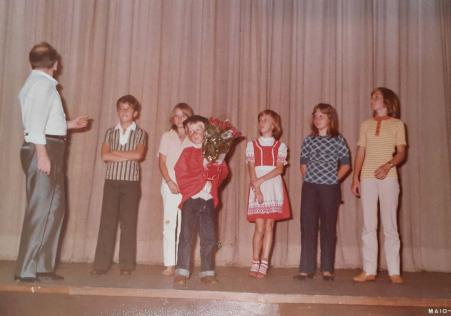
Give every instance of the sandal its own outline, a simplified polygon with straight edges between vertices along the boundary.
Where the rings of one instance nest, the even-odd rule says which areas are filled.
[[[251,277],[257,277],[260,265],[260,261],[256,260],[252,260],[252,261],[249,273],[247,274]]]
[[[262,260],[259,267],[258,272],[256,277],[259,279],[264,279],[267,275],[267,274],[269,267],[268,261]]]

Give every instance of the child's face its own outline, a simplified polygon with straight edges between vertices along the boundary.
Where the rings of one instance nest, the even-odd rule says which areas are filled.
[[[384,99],[382,93],[378,90],[372,94],[371,99],[371,106],[372,110],[378,112],[382,110],[386,109],[386,107],[384,103]]]
[[[121,124],[128,124],[133,122],[137,116],[138,112],[133,109],[128,103],[119,103],[117,110],[118,117]]]
[[[198,123],[189,124],[187,127],[187,131],[188,137],[192,143],[197,144],[197,145],[202,144],[204,139],[205,127],[204,123],[200,122],[196,122]]]
[[[313,115],[313,122],[314,126],[319,130],[317,131],[327,131],[330,125],[330,120],[327,114],[324,114],[321,110],[317,109]]]
[[[183,122],[187,119],[187,115],[180,109],[178,107],[175,111],[173,118],[173,124],[178,128],[183,128]]]
[[[267,115],[263,115],[261,116],[260,116],[258,124],[260,134],[263,136],[272,136],[272,134],[274,127],[274,122],[271,116]]]

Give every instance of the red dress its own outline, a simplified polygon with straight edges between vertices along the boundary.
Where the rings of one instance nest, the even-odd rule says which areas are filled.
[[[255,193],[250,188],[249,193],[247,219],[252,222],[259,218],[279,220],[283,220],[291,218],[291,213],[288,196],[282,177],[279,175],[268,180],[261,184],[260,188],[262,192],[264,199],[263,203],[258,203],[255,198]],[[255,162],[255,169],[257,177],[263,176],[273,170],[278,162],[286,163],[286,152],[282,155],[280,149],[282,142],[275,140],[272,145],[264,145],[257,140],[252,142],[253,154],[248,156],[246,160]]]

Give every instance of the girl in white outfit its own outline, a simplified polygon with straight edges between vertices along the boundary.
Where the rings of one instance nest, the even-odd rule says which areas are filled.
[[[172,110],[170,119],[171,129],[162,135],[158,154],[159,162],[159,167],[162,178],[161,192],[163,200],[164,215],[163,228],[163,250],[164,264],[165,268],[162,272],[163,275],[170,276],[174,274],[176,262],[181,219],[179,204],[181,200],[181,195],[177,184],[174,170],[174,166],[178,159],[184,147],[185,140],[187,140],[183,123],[187,118],[193,115],[193,110],[187,103],[179,103]]]

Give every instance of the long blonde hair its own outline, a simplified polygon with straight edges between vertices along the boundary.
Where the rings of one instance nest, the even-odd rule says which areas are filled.
[[[175,105],[171,112],[169,122],[171,125],[171,129],[176,130],[177,130],[177,126],[174,123],[174,119],[176,110],[179,109],[189,118],[190,117],[193,115],[193,109],[186,103],[179,103]]]

